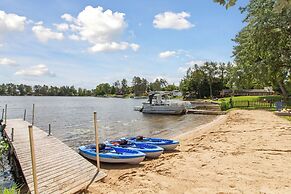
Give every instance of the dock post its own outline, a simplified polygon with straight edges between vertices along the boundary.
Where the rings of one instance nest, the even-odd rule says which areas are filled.
[[[2,116],[1,118],[3,121],[4,117],[4,111],[6,110],[2,109]]]
[[[6,126],[7,123],[7,104],[5,104],[5,121],[4,122]]]
[[[35,152],[34,144],[33,133],[33,126],[31,125],[28,126],[29,130],[29,136],[30,144],[31,156],[32,166],[32,170],[34,185],[34,192],[35,194],[39,194],[38,189],[38,185],[36,173],[36,169]]]
[[[11,133],[11,142],[15,141],[14,140],[14,128],[12,128]]]
[[[98,134],[97,119],[97,114],[98,113],[94,112],[94,124],[95,134],[96,150],[96,157],[97,167],[98,169],[96,170],[100,170],[100,166],[99,155],[99,145]]]
[[[34,120],[35,108],[35,104],[33,104],[32,111],[32,127],[34,124]]]
[[[51,136],[51,124],[49,124],[49,127],[48,136]]]
[[[23,119],[25,122],[26,118],[26,109],[24,109],[24,115]]]

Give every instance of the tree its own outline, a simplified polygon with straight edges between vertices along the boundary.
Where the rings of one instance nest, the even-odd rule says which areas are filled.
[[[40,91],[41,87],[40,85],[35,85],[33,88],[34,95],[39,96],[40,95]]]
[[[287,97],[288,95],[286,87],[290,79],[291,69],[291,15],[286,9],[278,13],[273,11],[276,2],[272,0],[252,0],[247,7],[243,8],[242,11],[248,13],[244,21],[248,24],[239,32],[239,33],[234,40],[237,44],[234,49],[234,53],[236,65],[236,69],[244,74],[247,74],[249,77],[238,76],[241,80],[237,80],[236,82],[244,81],[249,84],[245,79],[254,80],[254,84],[265,85],[272,85],[274,88],[279,87],[283,96]]]
[[[111,88],[110,84],[106,83],[101,83],[103,84],[98,84],[100,85],[96,86],[95,93],[96,96],[102,96],[107,95],[111,92]]]
[[[118,81],[114,82],[113,86],[115,87],[115,94],[121,94],[121,85],[119,80],[116,80]]]
[[[232,67],[231,63],[224,64],[226,63],[209,62],[205,62],[203,65],[199,66],[196,64],[188,69],[185,77],[181,80],[180,84],[180,88],[184,95],[193,98],[198,98],[218,96],[221,90],[228,87],[229,78],[231,75]]]
[[[6,95],[7,93],[7,88],[5,84],[2,84],[0,87],[0,95]]]
[[[213,62],[205,62],[203,66],[201,68],[203,72],[204,72],[206,76],[208,81],[210,94],[210,98],[214,97],[213,96],[212,86],[213,82],[213,81],[217,73],[217,63]]]
[[[39,94],[43,96],[47,96],[48,94],[48,88],[49,90],[48,86],[44,85],[42,86],[41,86],[39,90]]]
[[[24,96],[26,93],[25,88],[23,84],[19,84],[21,85],[17,85],[17,89],[19,93],[20,96]]]
[[[273,11],[278,13],[291,8],[291,1],[289,0],[274,0],[274,6],[272,10]],[[237,0],[213,0],[213,1],[218,3],[226,7],[227,9],[232,6],[236,4]]]
[[[141,78],[136,76],[134,76],[132,82],[132,86],[134,95],[136,96],[140,96],[145,94],[148,88],[148,82],[145,78]]]
[[[206,89],[205,91],[204,88],[209,88],[207,82],[205,75],[201,68],[196,64],[195,63],[194,67],[188,69],[186,75],[182,80],[180,84],[180,88],[182,91],[184,96],[188,95],[188,96],[192,97],[196,97],[201,98],[205,96],[209,96],[209,93],[205,93]]]
[[[173,83],[174,84],[169,84],[163,88],[166,92],[167,91],[179,90],[179,87],[177,86]]]
[[[121,92],[123,95],[128,94],[128,89],[127,80],[126,79],[122,79],[121,84]]]

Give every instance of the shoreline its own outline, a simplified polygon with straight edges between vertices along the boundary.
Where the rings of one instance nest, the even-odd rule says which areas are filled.
[[[216,118],[213,119],[210,123],[206,123],[193,128],[193,129],[188,130],[181,134],[177,134],[172,136],[172,138],[178,139],[182,139],[186,137],[186,136],[191,134],[195,132],[196,134],[197,132],[197,135],[202,132],[209,129],[210,127],[214,127],[215,125],[219,125],[219,124],[224,122],[227,119],[228,115],[228,114],[224,115],[217,115]]]
[[[164,153],[160,158],[153,160],[147,160],[136,166],[128,165],[113,165],[103,164],[101,168],[106,169],[109,176],[101,182],[94,183],[88,190],[92,193],[261,193],[291,193],[291,162],[291,146],[290,142],[291,138],[291,122],[278,117],[271,112],[256,110],[234,110],[225,115],[219,116],[209,123],[194,128],[190,131],[176,136],[180,143],[177,151]]]

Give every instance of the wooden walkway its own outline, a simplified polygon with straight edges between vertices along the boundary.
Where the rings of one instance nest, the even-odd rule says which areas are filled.
[[[42,130],[34,126],[33,131],[35,147],[36,167],[36,171],[38,182],[38,190],[40,194],[50,193],[48,194],[75,193],[85,188],[97,172],[96,167],[72,149],[59,140],[52,136],[48,136],[48,134]],[[14,127],[14,135],[12,145],[15,155],[19,162],[27,184],[31,192],[34,193],[34,186],[32,172],[32,166],[30,150],[29,135],[28,127],[29,123],[19,119],[7,120],[7,126],[5,130],[5,134],[11,141],[11,132]],[[105,178],[106,174],[100,171],[95,181]]]
[[[191,109],[190,109],[188,109],[187,112],[187,114],[196,114],[211,115],[222,115],[226,114],[226,111],[222,111],[208,110]]]

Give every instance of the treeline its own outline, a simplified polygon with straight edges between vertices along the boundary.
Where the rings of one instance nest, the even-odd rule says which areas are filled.
[[[130,87],[126,79],[118,80],[112,84],[104,83],[97,85],[95,89],[76,88],[73,86],[64,86],[58,87],[56,86],[38,85],[31,86],[23,84],[12,84],[14,83],[4,84],[0,85],[0,95],[3,96],[99,96],[120,95],[124,96],[132,94],[132,95],[139,96],[147,95],[148,91],[168,91],[177,90],[180,88],[173,84],[169,84],[165,79],[156,79],[153,83],[148,82],[145,78],[134,77],[132,81]]]
[[[182,91],[184,96],[191,98],[203,98],[208,97],[219,96],[220,90],[229,88],[230,84],[232,71],[233,67],[232,63],[205,62],[203,65],[199,66],[196,64],[188,69],[185,77],[181,80],[180,87],[181,91]]]
[[[14,84],[10,83],[8,84],[4,84],[0,85],[0,95],[5,96],[90,96],[94,95],[94,90],[90,90],[81,88],[77,88],[77,89],[73,86],[61,86],[61,87],[42,85],[36,85],[32,86],[21,84]]]
[[[136,96],[141,96],[146,95],[150,91],[166,91],[179,90],[179,87],[174,85],[175,84],[168,84],[168,82],[164,79],[157,79],[153,82],[148,82],[148,80],[147,79],[136,76],[132,79],[130,87],[127,80],[126,79],[122,79],[121,81],[117,80],[111,85],[108,83],[102,83],[96,86],[95,93],[96,96],[117,95],[127,95],[132,94]]]

